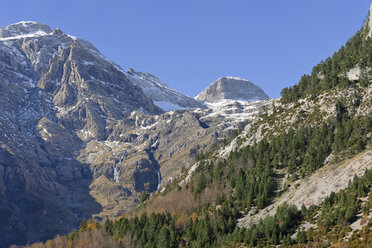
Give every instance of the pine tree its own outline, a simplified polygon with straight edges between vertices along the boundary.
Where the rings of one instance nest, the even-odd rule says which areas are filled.
[[[196,197],[205,189],[206,185],[206,180],[204,174],[205,173],[202,173],[198,180],[195,190],[195,197]]]
[[[80,222],[79,230],[85,230],[87,226],[87,220],[86,219],[82,219],[81,224]]]
[[[297,242],[300,244],[305,244],[307,241],[306,232],[304,231],[299,231],[297,234]]]
[[[278,240],[277,235],[275,228],[274,228],[272,232],[271,239],[271,244],[276,244],[274,245],[278,244]]]
[[[160,248],[169,248],[170,246],[169,238],[169,234],[168,229],[163,226],[160,230],[159,235],[158,233],[158,238],[157,247]]]
[[[113,224],[111,220],[110,219],[106,219],[104,226],[105,231],[110,235],[114,234],[113,233]]]
[[[358,187],[358,197],[364,197],[365,195],[364,187],[363,182],[359,182]]]

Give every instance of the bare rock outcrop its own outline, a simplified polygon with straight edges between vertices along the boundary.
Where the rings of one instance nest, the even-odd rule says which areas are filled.
[[[250,101],[265,100],[269,99],[265,92],[259,87],[251,82],[247,80],[235,77],[222,77],[217,80],[210,85],[203,91],[199,95],[195,97],[195,99],[204,102],[208,102],[212,103],[217,102],[224,100],[237,100]]]

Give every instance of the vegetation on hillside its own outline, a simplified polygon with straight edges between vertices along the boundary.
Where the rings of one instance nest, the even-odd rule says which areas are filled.
[[[358,214],[362,213],[362,220],[366,223],[372,208],[372,171],[367,171],[364,176],[349,182],[348,188],[337,193],[333,193],[319,206],[297,208],[286,204],[279,206],[274,216],[268,216],[249,228],[238,228],[236,224],[238,219],[244,215],[263,208],[273,202],[289,186],[278,184],[284,176],[289,185],[299,178],[306,177],[321,167],[327,162],[336,162],[353,156],[372,146],[372,116],[356,116],[349,113],[341,100],[335,106],[336,112],[334,117],[321,122],[298,126],[294,129],[283,130],[274,136],[267,136],[255,143],[231,152],[227,158],[217,158],[212,150],[198,154],[197,159],[199,165],[192,174],[190,181],[183,184],[176,180],[163,191],[151,197],[145,193],[141,195],[141,205],[132,216],[127,216],[114,220],[106,220],[104,224],[91,221],[83,221],[79,229],[64,237],[58,237],[43,244],[36,244],[31,247],[95,247],[91,244],[99,244],[103,247],[266,247],[277,245],[299,247],[310,245],[317,247],[327,247],[331,245],[355,247],[372,246],[372,224],[371,220],[361,229],[350,234],[350,224],[357,220]],[[312,74],[303,76],[298,85],[282,91],[282,101],[287,103],[294,102],[309,96],[319,95],[337,87],[366,87],[372,82],[368,80],[368,72],[362,68],[372,68],[372,38],[365,39],[363,28],[342,48],[330,58],[314,67]],[[359,82],[349,82],[346,73],[357,66],[361,67],[362,75]]]
[[[261,247],[273,245],[300,247],[304,244],[320,247],[327,247],[331,244],[336,244],[340,247],[363,247],[363,245],[372,245],[372,219],[362,228],[353,232],[346,238],[350,230],[350,224],[355,221],[359,212],[363,213],[361,224],[367,221],[366,216],[372,211],[372,169],[361,178],[354,177],[353,182],[349,182],[348,188],[337,193],[333,193],[319,206],[313,206],[307,210],[304,206],[299,210],[293,205],[284,204],[278,207],[275,216],[268,216],[252,227],[239,229],[235,224],[236,220],[240,215],[233,206],[224,205],[217,210],[211,206],[203,208],[199,215],[191,217],[186,225],[177,225],[177,217],[169,214],[161,213],[148,215],[144,212],[140,217],[122,218],[116,221],[108,220],[102,225],[93,221],[83,221],[79,229],[64,237],[59,236],[43,244],[39,243],[30,246],[34,248],[41,247],[157,247],[161,248],[174,247],[239,247],[243,245],[250,247]],[[305,231],[302,226],[307,223],[313,225]]]
[[[361,223],[368,221],[367,217],[372,209],[372,170],[368,170],[363,177],[359,179],[355,176],[353,182],[349,182],[349,187],[337,193],[332,192],[330,196],[325,199],[321,206],[313,206],[308,209],[303,206],[300,210],[293,206],[279,206],[275,216],[269,216],[262,220],[257,224],[248,229],[240,231],[240,234],[231,239],[239,243],[249,243],[250,247],[257,246],[276,245],[300,247],[304,244],[316,246],[317,247],[329,247],[331,243],[341,245],[338,247],[364,247],[358,245],[372,245],[372,220],[371,218],[366,226],[359,231],[355,231],[350,237],[350,239],[346,238],[347,234],[351,231],[350,226],[356,219],[359,212],[363,214]],[[312,226],[305,231],[301,224],[307,224]],[[291,237],[294,229],[298,232],[293,239]],[[362,239],[358,238],[360,232],[366,237]]]
[[[182,186],[178,185],[179,181],[175,181],[156,197],[149,197],[145,192],[141,198],[142,205],[133,216],[123,217],[115,221],[107,220],[104,224],[91,221],[83,221],[79,229],[66,236],[60,236],[43,244],[36,244],[32,247],[54,247],[60,244],[64,247],[93,247],[92,242],[104,247],[238,247],[243,244],[248,247],[275,245],[301,247],[302,244],[328,245],[333,242],[360,244],[360,235],[367,235],[371,233],[371,223],[348,239],[342,239],[350,230],[349,226],[356,218],[357,212],[363,211],[368,214],[372,205],[371,195],[372,174],[370,170],[362,179],[355,178],[348,188],[327,198],[321,206],[298,210],[295,206],[281,205],[274,216],[269,216],[247,229],[236,227],[237,220],[252,209],[261,209],[269,204],[286,189],[285,184],[282,189],[278,184],[278,179],[285,174],[289,183],[301,177],[307,176],[322,166],[327,158],[332,157],[337,161],[353,156],[372,145],[372,117],[352,117],[339,101],[336,107],[336,117],[318,125],[299,126],[296,130],[290,129],[276,136],[267,137],[254,144],[232,152],[226,159],[218,159],[213,154],[213,150],[197,155],[199,165],[193,173],[190,181]],[[306,222],[313,224],[316,228],[304,230],[300,227]],[[369,199],[366,204],[361,204],[360,199],[368,195]],[[297,230],[297,236],[292,237]],[[327,244],[324,239],[330,240]],[[366,237],[365,242],[370,242]]]
[[[294,179],[308,175],[321,167],[327,157],[332,153],[335,158],[342,155],[343,159],[361,152],[368,144],[372,145],[372,137],[367,135],[372,132],[372,118],[367,117],[350,119],[340,108],[338,118],[332,122],[313,127],[300,127],[297,131],[290,130],[279,135],[261,141],[254,145],[245,147],[231,153],[227,159],[214,162],[210,160],[202,161],[190,183],[190,188],[196,198],[207,188],[217,187],[219,192],[229,192],[218,199],[229,198],[243,211],[252,207],[262,208],[269,202],[271,197],[275,196],[274,192],[277,188],[275,181],[279,171],[286,172],[287,176]]]
[[[349,39],[345,46],[342,46],[338,51],[334,53],[332,57],[328,57],[325,61],[321,61],[321,63],[313,67],[312,71],[310,75],[305,74],[301,78],[298,84],[288,88],[285,88],[281,91],[282,101],[286,103],[291,102],[296,102],[300,99],[310,96],[312,98],[326,91],[337,87],[346,88],[355,85],[355,82],[349,81],[347,73],[352,69],[357,68],[361,68],[361,72],[360,83],[362,87],[369,85],[371,83],[369,80],[370,70],[372,67],[372,37],[365,38],[367,37],[363,34],[367,31],[364,26],[361,30],[356,33],[353,37]]]

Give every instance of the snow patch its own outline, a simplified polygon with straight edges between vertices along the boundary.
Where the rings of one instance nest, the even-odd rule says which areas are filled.
[[[231,76],[227,76],[224,78],[229,79],[237,80],[250,82],[250,81],[239,77]],[[221,77],[220,79],[222,79]]]
[[[104,141],[104,144],[109,147],[112,148],[116,146],[118,146],[119,142],[117,141],[106,141],[108,140]]]
[[[95,65],[95,63],[94,62],[86,61],[84,59],[83,64],[88,66]],[[92,77],[92,76],[91,75],[91,77]]]
[[[27,34],[19,35],[12,37],[0,38],[0,41],[4,41],[20,39],[27,38],[38,37],[42,36],[51,35],[43,31],[39,30],[38,31],[31,33]]]
[[[171,88],[156,77],[148,73],[135,72],[131,70],[125,74],[132,83],[141,88],[148,97],[152,99],[155,105],[156,105],[165,111],[173,110],[186,109],[197,108],[204,107],[203,104],[194,99],[183,94],[174,89]]]
[[[173,110],[187,109],[189,108],[179,106],[179,105],[174,104],[170,102],[162,101],[154,101],[154,104],[161,108],[162,109],[167,112]]]

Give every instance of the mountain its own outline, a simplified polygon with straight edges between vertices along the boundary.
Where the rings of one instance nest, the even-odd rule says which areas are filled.
[[[18,124],[19,117],[6,121],[7,136],[2,139],[0,212],[1,216],[0,237],[13,235],[5,241],[10,244],[21,233],[22,242],[47,239],[56,233],[63,233],[82,217],[91,219],[81,222],[80,227],[66,236],[59,236],[43,244],[36,244],[32,247],[76,246],[145,247],[262,247],[266,246],[299,247],[369,247],[372,243],[372,70],[372,40],[369,36],[370,27],[368,23],[331,57],[315,66],[309,75],[303,75],[297,85],[282,90],[280,98],[261,101],[246,101],[225,99],[214,102],[204,101],[210,107],[154,113],[141,107],[124,113],[121,119],[110,119],[96,135],[90,135],[88,131],[64,123],[74,122],[73,116],[53,117],[48,106],[36,125],[26,128],[10,129]],[[50,93],[38,87],[41,92],[28,99],[33,106]],[[30,144],[17,150],[19,137],[23,137]],[[32,150],[39,158],[25,157]],[[5,68],[3,74],[8,76],[10,68]],[[21,100],[15,94],[13,102]],[[58,109],[51,100],[50,107]],[[4,116],[12,114],[3,109]],[[42,235],[35,230],[50,233]],[[82,114],[78,119],[86,121]],[[57,165],[58,158],[64,159]]]
[[[238,129],[242,129],[245,125],[252,121],[271,101],[262,101],[260,102],[226,104],[217,109],[204,109],[200,108],[187,110],[170,111],[160,115],[146,115],[136,111],[132,112],[130,116],[116,123],[112,128],[112,132],[105,141],[101,142],[95,140],[89,141],[85,148],[80,150],[79,161],[90,165],[93,176],[93,182],[91,186],[91,194],[102,207],[102,211],[93,216],[99,219],[116,216],[131,211],[138,203],[138,199],[142,192],[154,193],[165,188],[170,183],[181,175],[183,171],[193,165],[196,157],[200,150],[208,149],[212,144],[228,138]],[[130,192],[131,198],[126,194],[120,192]],[[118,184],[124,188],[117,188]]]
[[[218,102],[224,100],[231,100],[254,101],[265,100],[269,99],[265,92],[259,87],[251,82],[247,80],[236,77],[222,77],[215,81],[211,84],[203,91],[199,95],[194,98],[197,100],[203,102],[207,102],[211,103]]]
[[[254,247],[273,246],[294,247],[367,247],[372,246],[372,106],[372,64],[371,56],[372,40],[369,36],[370,21],[331,57],[314,66],[310,75],[304,75],[296,86],[283,89],[281,98],[272,100],[255,119],[248,123],[241,132],[233,136],[233,139],[219,145],[198,156],[198,161],[174,183],[167,193],[150,198],[138,215],[151,212],[170,213],[173,218],[169,222],[174,221],[184,229],[168,228],[170,234],[177,231],[180,243],[192,246],[231,247]],[[146,245],[149,241],[143,238],[139,238],[132,243]],[[151,223],[154,217],[150,215],[147,221]],[[122,222],[133,220],[123,218]],[[371,12],[368,20],[372,20]],[[149,232],[144,228],[145,235]]]
[[[169,87],[156,77],[149,73],[136,72],[134,69],[129,69],[127,75],[133,84],[141,88],[148,97],[152,99],[155,104],[156,105],[166,111],[184,109],[202,108],[206,108],[206,106],[200,102],[177,91]]]
[[[48,244],[38,246],[47,248],[49,244],[72,244],[76,246],[84,244],[111,243],[118,246],[155,247],[372,247],[372,70],[372,40],[370,36],[372,16],[370,12],[369,21],[332,56],[315,66],[309,75],[304,75],[296,85],[282,90],[280,98],[257,102],[247,102],[257,114],[245,116],[250,107],[239,101],[224,100],[211,104],[214,109],[170,112],[163,114],[162,119],[168,114],[192,115],[200,121],[200,125],[191,126],[189,130],[200,129],[191,135],[193,141],[201,132],[200,126],[207,132],[218,119],[226,117],[232,124],[234,119],[247,119],[252,117],[240,131],[235,130],[230,138],[219,140],[215,138],[216,143],[199,151],[192,166],[183,168],[180,174],[151,196],[143,195],[140,205],[128,215],[112,220],[106,220],[99,229],[97,221],[82,222],[80,231],[75,231],[67,237],[58,237]],[[186,119],[177,123],[178,128],[190,121]],[[173,129],[178,136],[180,129]],[[177,138],[177,143],[184,141]],[[263,105],[259,109],[257,103]]]
[[[238,103],[223,105],[217,109],[208,109],[202,104],[168,87],[151,74],[123,70],[113,62],[107,59],[89,42],[67,34],[57,28],[53,30],[45,24],[34,22],[19,22],[0,30],[0,222],[0,247],[6,247],[11,244],[22,244],[49,239],[58,234],[66,234],[76,228],[82,219],[93,218],[97,220],[112,218],[131,211],[136,207],[143,192],[154,193],[181,175],[183,171],[193,165],[199,151],[230,137],[236,129],[241,129],[271,102]],[[179,110],[166,112],[154,104],[152,100],[174,105]]]
[[[2,223],[0,230],[3,245],[14,242],[39,240],[57,233],[67,233],[83,219],[90,216],[101,208],[89,194],[89,186],[92,176],[89,165],[78,161],[79,150],[84,148],[89,140],[103,141],[108,137],[112,123],[129,116],[132,111],[138,110],[148,114],[158,114],[163,112],[137,86],[133,85],[118,66],[101,55],[91,43],[66,34],[58,29],[51,30],[48,26],[34,22],[19,22],[0,30],[0,113],[0,162],[0,194],[1,208],[0,212]],[[56,223],[52,223],[50,219],[55,219]]]

